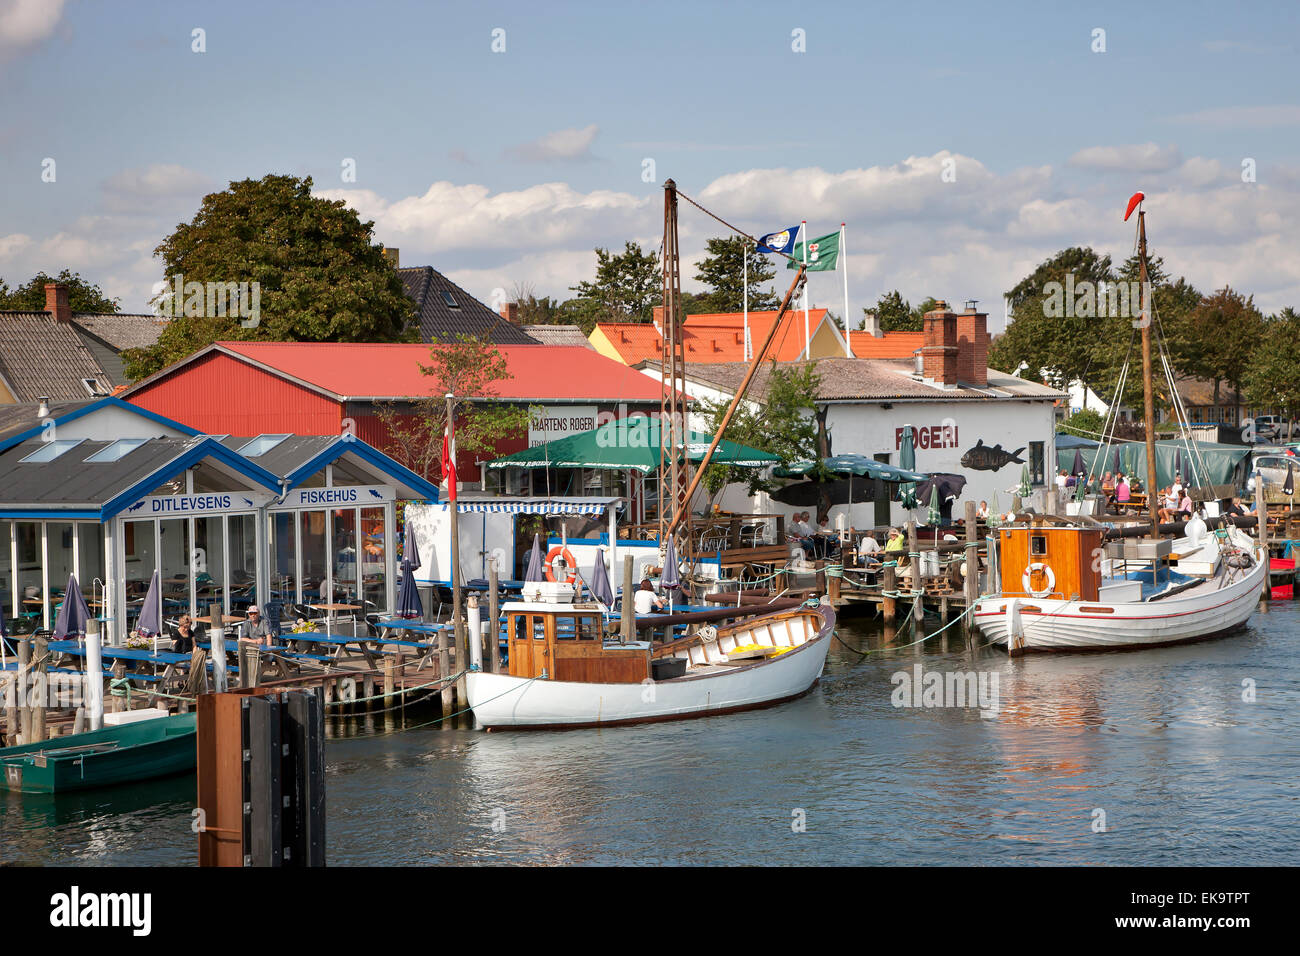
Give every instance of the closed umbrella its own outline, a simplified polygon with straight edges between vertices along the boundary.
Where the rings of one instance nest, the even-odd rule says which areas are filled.
[[[939,491],[936,484],[932,484],[929,506],[927,516],[927,523],[936,527],[941,524],[942,517],[939,505]]]
[[[2,601],[0,601],[0,668],[7,668],[7,640],[8,636],[7,627]]]
[[[161,592],[159,571],[155,569],[151,578],[150,582],[136,627],[137,632],[143,636],[151,639],[157,637],[161,632]]]
[[[904,425],[902,435],[899,456],[900,467],[909,471],[914,471],[916,466],[915,460],[914,431],[911,425]],[[916,485],[913,481],[901,485],[899,489],[900,501],[905,509],[912,509],[917,507],[918,503],[915,492]]]
[[[401,566],[401,576],[397,596],[396,617],[404,619],[419,619],[423,617],[423,611],[422,602],[417,588],[409,558],[404,557]]]
[[[669,535],[665,551],[664,564],[661,577],[661,586],[666,590],[679,588],[681,583],[675,546],[672,535]]]
[[[1087,472],[1080,450],[1076,449],[1074,456],[1072,468],[1072,475],[1077,479]]]
[[[1176,475],[1180,475],[1183,474],[1183,458],[1181,449],[1175,449],[1174,470]]]
[[[1112,465],[1111,472],[1117,476],[1121,471],[1121,461],[1120,450],[1118,446],[1114,446],[1113,451]]]
[[[404,544],[404,561],[408,561],[412,571],[419,569],[422,564],[414,531],[409,516],[405,523],[405,529],[403,538]]]
[[[1283,493],[1289,497],[1294,494],[1294,463],[1288,463],[1287,475],[1282,489]]]
[[[991,527],[1000,527],[1001,519],[999,501],[996,489],[992,494],[992,500],[986,522]]]
[[[56,640],[66,639],[71,636],[84,637],[90,617],[90,613],[75,576],[70,574],[64,599],[58,611],[53,635]]]
[[[597,558],[592,573],[589,585],[592,596],[608,608],[613,606],[613,591],[605,565],[605,549],[598,549]]]
[[[545,580],[544,569],[544,557],[541,547],[540,536],[535,534],[525,575],[524,582],[540,582]]]

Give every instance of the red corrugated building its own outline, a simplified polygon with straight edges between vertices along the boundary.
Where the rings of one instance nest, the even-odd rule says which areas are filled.
[[[420,372],[420,365],[429,363],[430,345],[317,343],[218,342],[136,384],[122,398],[209,434],[339,434],[350,428],[360,438],[381,449],[393,451],[391,437],[375,413],[375,404],[392,402],[399,407],[434,392],[434,380]],[[539,425],[529,431],[535,442],[581,431],[589,419],[604,414],[659,413],[660,383],[582,346],[498,346],[512,377],[494,383],[494,396],[457,396],[540,407]],[[498,455],[529,447],[530,434],[521,434],[497,445]],[[461,455],[457,465],[462,481],[477,481],[480,474],[475,462]]]

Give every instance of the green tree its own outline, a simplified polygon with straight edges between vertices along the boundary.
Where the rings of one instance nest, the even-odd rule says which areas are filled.
[[[778,366],[773,360],[767,379],[764,396],[756,409],[749,408],[750,402],[741,401],[723,438],[777,455],[785,465],[800,460],[818,460],[816,409],[814,397],[820,384],[814,363]],[[705,487],[714,495],[731,482],[747,482],[751,494],[771,488],[771,482],[761,477],[761,470],[735,468],[727,465],[711,465],[704,476]],[[706,417],[710,434],[717,432],[729,401],[712,402],[702,398],[700,412]]]
[[[1097,253],[1090,248],[1073,247],[1062,251],[1043,262],[1008,292],[1011,320],[1005,332],[994,341],[990,350],[990,365],[1005,370],[1013,370],[1023,361],[1028,364],[1028,377],[1037,379],[1041,368],[1061,388],[1076,380],[1087,386],[1093,385],[1106,365],[1104,353],[1099,353],[1098,343],[1120,338],[1128,342],[1131,319],[1095,315],[1095,300],[1092,308],[1074,308],[1086,304],[1082,295],[1077,302],[1069,303],[1071,315],[1059,308],[1068,279],[1076,290],[1084,281],[1093,284],[1114,281],[1111,258]]]
[[[1105,420],[1101,413],[1094,410],[1085,408],[1073,414],[1058,425],[1056,431],[1089,439],[1096,439],[1102,434]]]
[[[1214,403],[1219,404],[1221,383],[1227,383],[1240,392],[1248,370],[1256,357],[1265,332],[1265,320],[1253,303],[1253,296],[1244,296],[1227,286],[1204,298],[1186,317],[1184,336],[1195,347],[1196,373],[1214,382]]]
[[[1300,411],[1300,315],[1292,308],[1288,307],[1264,323],[1256,353],[1244,380],[1245,397],[1250,404],[1263,408],[1278,408],[1292,422]]]
[[[255,339],[285,341],[369,342],[414,341],[417,334],[411,301],[404,294],[401,281],[380,246],[372,243],[373,222],[363,222],[344,202],[311,196],[312,178],[272,175],[231,183],[227,189],[207,195],[192,221],[182,224],[156,248],[169,286],[178,275],[186,282],[258,283],[260,320],[256,327],[244,327],[235,315],[179,315],[170,322],[154,347],[124,351],[127,374],[135,380],[186,357],[198,348],[220,339]],[[160,305],[169,300],[166,292],[157,300]]]
[[[55,278],[42,271],[25,284],[11,291],[6,283],[0,280],[0,310],[29,312],[34,311],[44,311],[46,307],[45,284],[54,282],[63,283],[69,287],[69,304],[73,313],[120,313],[118,300],[106,297],[100,287],[85,280],[77,273],[64,268]]]
[[[490,342],[463,335],[451,343],[432,346],[429,364],[420,363],[421,373],[429,378],[430,392],[410,403],[378,402],[375,411],[391,437],[386,451],[404,466],[430,480],[441,480],[441,449],[446,420],[446,393],[452,393],[457,399],[455,427],[458,456],[477,456],[492,453],[501,440],[517,435],[528,428],[528,408],[500,402],[497,383],[512,378],[505,358]]]
[[[573,323],[582,325],[587,333],[598,321],[650,321],[653,316],[653,308],[661,303],[662,279],[657,251],[643,252],[638,243],[627,241],[623,253],[612,253],[605,248],[596,247],[597,267],[594,280],[581,282],[570,289],[578,295],[565,303],[565,312]]]
[[[911,307],[898,290],[882,294],[872,311],[864,308],[864,313],[875,311],[882,332],[909,331],[922,331],[922,324],[918,321],[914,321]]]
[[[762,284],[771,281],[775,276],[775,270],[766,254],[757,253],[752,243],[744,237],[736,236],[725,238],[710,238],[706,244],[707,256],[699,262],[695,278],[707,287],[707,291],[695,297],[693,307],[705,312],[718,313],[741,312],[744,306],[746,262],[748,256],[748,304],[751,311],[775,309],[780,301],[770,287],[762,289]]]
[[[923,331],[924,327],[924,315],[928,312],[933,310],[938,305],[938,300],[931,296],[928,296],[911,310],[909,321],[909,331]]]

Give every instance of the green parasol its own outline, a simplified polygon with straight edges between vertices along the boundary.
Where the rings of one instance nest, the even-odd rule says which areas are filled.
[[[916,465],[915,461],[914,430],[910,424],[903,427],[899,455],[900,468],[909,471],[915,471]],[[899,486],[899,499],[905,509],[911,510],[919,506],[916,496],[916,483],[908,482]]]
[[[942,521],[942,516],[939,505],[938,489],[937,485],[932,485],[929,507],[927,517],[927,523],[932,526],[938,527]]]
[[[1032,493],[1032,487],[1030,479],[1029,470],[1027,464],[1022,467],[1022,474],[1020,484],[1017,493],[1022,500],[1029,498]]]

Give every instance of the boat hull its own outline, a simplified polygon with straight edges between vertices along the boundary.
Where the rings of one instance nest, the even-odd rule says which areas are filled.
[[[28,793],[55,793],[96,788],[192,772],[196,765],[196,714],[187,714],[161,718],[48,740],[44,742],[0,749],[0,789]]]
[[[729,669],[726,673],[691,674],[669,680],[638,683],[578,683],[474,672],[465,676],[468,700],[479,723],[487,729],[566,729],[595,726],[609,726],[697,718],[771,706],[803,696],[817,683],[824,667],[835,619],[834,611],[827,608],[818,610],[822,622],[813,638],[769,660]]]
[[[1261,562],[1257,552],[1255,565],[1243,577],[1220,586],[1217,577],[1183,594],[1148,602],[1088,602],[1014,597],[982,598],[973,614],[974,623],[993,644],[1007,646],[1011,655],[1040,652],[1130,649],[1173,645],[1207,640],[1226,635],[1243,627],[1257,606],[1268,575],[1267,560]]]

